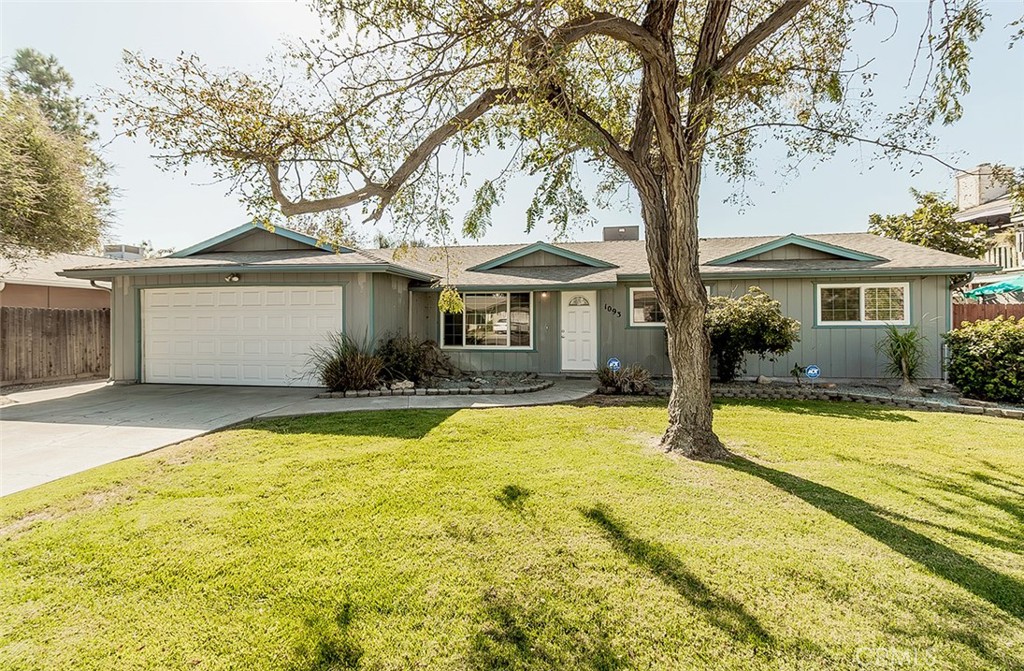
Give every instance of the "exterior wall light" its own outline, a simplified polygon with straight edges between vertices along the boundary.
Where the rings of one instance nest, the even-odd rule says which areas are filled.
[[[240,281],[240,276],[236,273],[231,273],[224,278],[225,282],[231,283]]]

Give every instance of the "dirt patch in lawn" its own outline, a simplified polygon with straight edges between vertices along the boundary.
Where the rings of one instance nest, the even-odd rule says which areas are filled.
[[[130,492],[132,488],[127,485],[119,485],[111,489],[87,492],[59,507],[55,506],[33,511],[11,520],[0,526],[0,538],[7,538],[16,536],[30,529],[43,522],[63,520],[79,513],[100,509],[112,504],[131,500]]]

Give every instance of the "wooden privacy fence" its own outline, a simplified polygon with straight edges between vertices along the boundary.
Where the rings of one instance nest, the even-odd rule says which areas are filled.
[[[65,309],[0,307],[0,382],[5,385],[56,381],[108,376],[110,365],[110,309]]]
[[[1024,304],[996,303],[989,304],[953,304],[953,323],[955,327],[966,321],[971,321],[993,319],[998,316],[1013,316],[1019,319],[1024,318]]]

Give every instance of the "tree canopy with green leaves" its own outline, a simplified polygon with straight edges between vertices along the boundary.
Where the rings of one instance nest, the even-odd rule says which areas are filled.
[[[65,137],[52,129],[40,107],[33,99],[0,91],[0,255],[17,265],[30,255],[92,250],[96,248],[106,225],[96,205],[95,187],[87,176],[88,151],[80,139]]]
[[[665,316],[673,383],[664,447],[696,457],[717,458],[728,454],[712,430],[708,334],[703,327],[707,300],[698,270],[697,203],[705,166],[738,181],[757,176],[753,150],[770,141],[784,142],[795,165],[810,155],[829,155],[842,145],[865,142],[889,157],[928,155],[933,145],[932,123],[954,123],[962,114],[960,98],[968,89],[970,46],[983,30],[987,14],[977,0],[933,0],[907,9],[924,17],[916,63],[905,63],[919,96],[900,109],[880,110],[870,95],[876,67],[892,67],[852,48],[862,25],[896,21],[894,7],[868,1],[662,0],[582,0],[540,2],[519,0],[321,0],[314,5],[324,19],[324,33],[299,42],[264,72],[215,72],[192,54],[165,62],[127,53],[125,89],[112,95],[124,134],[144,133],[170,168],[205,162],[240,194],[257,217],[273,218],[277,212],[324,231],[346,226],[354,208],[374,222],[388,210],[409,229],[446,244],[456,235],[484,236],[512,173],[540,174],[540,186],[526,210],[526,230],[544,220],[561,232],[589,208],[579,172],[584,161],[602,178],[598,197],[628,186],[638,195],[653,286]],[[479,183],[467,215],[459,225],[453,221],[452,202],[468,180],[462,158],[497,149],[512,153],[512,160]]]
[[[17,261],[33,253],[78,252],[97,248],[111,218],[110,206],[112,190],[106,179],[109,168],[94,146],[98,139],[96,120],[80,97],[73,95],[73,79],[53,56],[48,57],[32,49],[19,49],[4,76],[4,88],[0,92],[0,251],[6,258]]]
[[[885,237],[942,251],[979,259],[988,248],[987,230],[985,226],[968,222],[958,222],[955,218],[958,206],[937,192],[921,192],[911,188],[911,193],[918,205],[911,214],[880,215],[876,213],[869,216],[869,232]]]

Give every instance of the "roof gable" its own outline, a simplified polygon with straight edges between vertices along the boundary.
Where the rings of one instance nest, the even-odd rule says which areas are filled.
[[[800,255],[794,247],[818,253],[817,258],[829,258],[833,259],[865,262],[872,261],[884,261],[889,260],[882,257],[793,234],[791,234],[706,262],[711,266],[723,266],[741,261],[760,260],[779,260],[770,253],[788,248],[783,255],[798,259]]]
[[[354,251],[345,247],[338,247],[301,233],[279,226],[265,226],[252,222],[237,227],[170,255],[171,258],[183,258],[205,253],[232,251],[274,251],[304,249],[308,248],[331,252],[346,253]],[[261,245],[252,239],[254,235],[268,238],[268,242],[273,239],[273,244]]]
[[[617,266],[611,263],[589,256],[575,252],[543,242],[536,242],[469,268],[470,271],[477,271],[492,270],[507,265],[514,264],[521,267],[527,264],[515,262],[532,257],[538,265],[546,266],[559,265],[550,258],[551,256],[570,262],[561,265],[574,265],[587,266],[595,268],[612,268]]]

